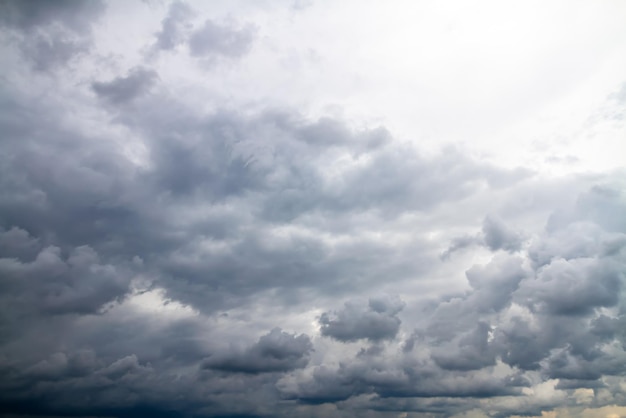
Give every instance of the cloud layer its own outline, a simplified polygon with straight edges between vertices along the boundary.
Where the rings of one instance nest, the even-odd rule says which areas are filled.
[[[340,50],[343,40],[327,41],[320,22],[337,23],[315,4],[274,5],[135,4],[125,9],[106,3],[7,1],[0,3],[0,42],[7,63],[2,71],[0,111],[0,414],[8,416],[305,417],[400,416],[540,416],[558,411],[569,416],[610,413],[626,403],[626,287],[626,173],[620,168],[569,170],[564,174],[526,164],[503,164],[474,147],[441,139],[435,151],[421,144],[436,131],[406,139],[381,120],[357,119],[331,105],[321,113],[310,90],[311,72],[323,72],[331,59],[345,53],[347,67],[361,52]],[[623,86],[619,83],[590,115],[583,135],[601,137],[625,132]],[[282,31],[294,21],[314,26],[327,51],[294,49]],[[325,101],[325,90],[348,88],[332,74],[322,77],[318,100]],[[249,83],[261,74],[276,89],[271,93]],[[354,81],[377,76],[377,66],[354,76]],[[297,105],[302,90],[312,97],[307,107]],[[294,67],[303,79],[289,85]],[[535,144],[551,150],[552,141]],[[367,3],[363,13],[379,9]]]

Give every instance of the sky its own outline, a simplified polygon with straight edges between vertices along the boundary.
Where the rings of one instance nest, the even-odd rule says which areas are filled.
[[[626,29],[626,3],[619,1],[371,1],[367,0],[149,1],[0,0],[0,416],[9,418],[78,417],[308,417],[458,418],[517,417],[617,418],[626,416]]]

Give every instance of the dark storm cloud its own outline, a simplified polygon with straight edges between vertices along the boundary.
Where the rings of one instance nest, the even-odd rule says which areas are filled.
[[[72,416],[81,415],[112,416],[131,416],[143,409],[166,416],[172,405],[171,401],[163,402],[158,397],[171,398],[167,385],[176,376],[159,374],[149,365],[140,363],[135,355],[126,356],[109,363],[101,361],[91,352],[69,354],[57,353],[25,370],[14,380],[21,385],[12,387],[3,385],[4,393],[0,397],[0,410],[5,413],[12,412],[21,412],[22,414]],[[24,400],[23,396],[17,396],[12,399],[6,395],[24,390],[22,384],[29,388],[28,401]],[[190,383],[180,379],[177,384],[181,390],[184,386],[191,394]],[[137,401],[137,395],[129,396],[130,393],[138,394],[141,400]],[[195,406],[191,401],[188,410]],[[179,403],[176,408],[183,411]],[[195,395],[188,395],[191,399]]]
[[[280,328],[276,328],[267,334],[261,337],[257,343],[242,352],[228,351],[214,354],[203,362],[203,368],[238,373],[251,373],[282,372],[305,367],[308,361],[308,357],[313,347],[309,337],[303,334],[298,336],[284,332]]]
[[[104,304],[124,295],[128,290],[129,278],[127,272],[119,271],[114,266],[100,263],[98,254],[88,246],[75,247],[65,259],[62,255],[59,247],[49,246],[42,249],[32,262],[24,262],[11,258],[0,258],[0,273],[3,277],[2,286],[5,290],[2,312],[5,318],[22,310],[37,310],[43,313],[55,314],[72,313],[96,313]]]
[[[626,368],[623,361],[623,354],[619,353],[616,357],[602,353],[595,353],[595,355],[589,358],[578,354],[567,348],[552,353],[548,360],[546,372],[550,378],[569,380],[571,385],[576,384],[583,388],[582,381],[588,382],[590,388],[603,384],[603,376],[615,376],[619,378],[626,372]]]
[[[511,386],[503,379],[494,378],[484,375],[445,371],[430,363],[417,363],[407,358],[401,363],[395,363],[400,359],[386,359],[382,356],[378,358],[354,359],[348,363],[342,363],[335,369],[324,366],[315,367],[312,373],[282,380],[276,385],[286,399],[297,399],[303,402],[315,404],[342,401],[364,394],[374,394],[382,398],[433,398],[437,397],[448,398],[478,398],[519,394],[519,389]]]
[[[369,299],[367,306],[354,302],[346,302],[344,308],[336,312],[324,312],[319,319],[322,334],[341,341],[355,341],[361,339],[366,339],[372,341],[377,341],[394,338],[399,330],[401,322],[397,315],[404,308],[404,303],[398,299],[388,298]]]
[[[7,122],[1,141],[5,152],[0,160],[2,198],[0,205],[2,222],[7,228],[18,227],[27,231],[35,238],[46,244],[58,246],[64,250],[68,247],[79,247],[87,243],[101,255],[101,243],[110,239],[125,228],[133,229],[132,221],[134,212],[126,194],[131,186],[133,169],[118,151],[111,149],[110,143],[100,136],[98,141],[92,136],[80,134],[60,122],[63,117],[59,109],[30,104],[31,111],[27,111],[20,103],[5,106]],[[114,222],[118,227],[109,227]]]
[[[43,381],[58,381],[68,377],[79,377],[89,375],[102,365],[98,363],[95,353],[89,350],[87,351],[79,351],[68,356],[66,353],[59,352],[55,353],[48,358],[33,365],[25,370],[25,374],[29,377]],[[119,366],[124,363],[125,358],[112,364],[112,370],[121,369]]]
[[[344,285],[347,292],[351,287],[350,275],[361,269],[365,281],[395,272],[407,274],[418,261],[410,248],[404,254],[375,241],[334,246],[332,252],[320,238],[291,236],[279,243],[269,243],[266,234],[274,225],[255,208],[264,206],[288,187],[296,191],[310,184],[308,176],[290,176],[301,166],[315,178],[324,168],[310,161],[309,145],[300,135],[315,135],[316,122],[297,122],[282,125],[277,143],[267,142],[277,150],[285,146],[284,152],[268,154],[246,142],[257,154],[250,164],[237,146],[258,134],[273,137],[275,116],[270,115],[249,119],[234,115],[197,116],[192,111],[158,113],[153,119],[133,108],[119,119],[147,137],[153,163],[146,169],[135,168],[109,140],[73,131],[60,123],[59,110],[41,105],[41,112],[26,111],[19,106],[7,107],[3,142],[6,152],[1,159],[3,264],[10,274],[3,275],[4,284],[39,313],[64,314],[54,320],[29,316],[20,319],[21,339],[5,347],[6,352],[21,353],[9,368],[12,382],[45,382],[33,390],[12,388],[3,399],[44,399],[37,404],[29,403],[25,411],[85,412],[89,406],[68,396],[69,388],[93,399],[90,412],[101,406],[101,413],[128,414],[149,403],[153,411],[190,408],[170,401],[198,382],[194,376],[176,389],[167,388],[168,367],[196,364],[211,351],[205,373],[219,373],[227,377],[201,377],[211,383],[208,393],[189,392],[187,403],[217,402],[214,411],[254,411],[254,402],[268,402],[265,387],[273,382],[242,381],[230,376],[236,369],[243,375],[280,373],[305,366],[310,348],[309,338],[273,333],[237,355],[227,355],[206,348],[192,338],[202,330],[201,326],[156,328],[150,320],[111,319],[112,311],[102,314],[105,305],[129,294],[129,279],[138,272],[152,276],[154,286],[163,287],[166,294],[209,313],[226,306],[237,306],[243,298],[275,287],[289,295],[289,290],[316,285],[316,291],[332,292]],[[335,148],[341,151],[354,146],[375,152],[383,145],[384,132],[352,132],[347,129]],[[58,351],[65,345],[97,348],[93,364],[71,372],[75,352]],[[385,300],[371,300],[370,315],[388,316],[396,332],[399,324]],[[305,211],[331,211],[340,216],[352,208],[333,205],[329,196],[321,207],[301,207]],[[211,207],[199,220],[175,216],[180,208]],[[227,252],[211,253],[197,246],[208,238],[223,242]],[[126,391],[138,392],[141,402],[125,398]],[[101,319],[86,320],[80,313],[101,314]],[[308,193],[326,194],[322,182]],[[57,341],[54,335],[74,329],[63,341]],[[233,386],[232,395],[223,394],[226,383]],[[373,203],[353,207],[357,211],[367,210]],[[3,335],[16,335],[17,329],[4,329]],[[105,409],[113,399],[120,409]],[[141,93],[132,99],[144,104]],[[250,393],[242,400],[244,385]],[[377,263],[382,256],[387,264]],[[38,119],[35,114],[49,115]]]
[[[151,277],[151,286],[162,289],[167,297],[191,306],[210,317],[223,309],[240,306],[272,288],[281,304],[298,304],[298,290],[311,295],[349,296],[357,283],[369,287],[382,277],[411,278],[436,259],[435,248],[418,239],[402,249],[380,240],[332,244],[315,235],[271,235],[274,228],[292,224],[317,229],[326,233],[358,233],[403,213],[423,213],[471,194],[472,185],[503,172],[452,152],[427,159],[394,144],[384,129],[352,131],[337,120],[308,121],[271,112],[248,117],[230,113],[200,115],[169,98],[149,106],[142,89],[134,95],[118,87],[131,76],[123,76],[100,86],[139,104],[122,114],[109,107],[116,120],[146,139],[151,164],[137,169],[111,142],[97,141],[59,125],[52,109],[44,109],[50,117],[36,120],[18,107],[11,108],[3,139],[2,218],[3,284],[43,313],[59,316],[48,331],[73,329],[81,332],[64,340],[88,351],[26,348],[26,342],[53,341],[53,336],[32,334],[4,349],[11,352],[28,351],[29,361],[8,365],[12,383],[47,382],[31,391],[12,386],[3,399],[40,399],[40,410],[62,413],[88,411],[88,406],[68,397],[71,389],[92,398],[103,414],[128,415],[142,407],[155,412],[177,410],[209,416],[256,412],[255,405],[275,404],[279,395],[306,405],[353,400],[362,395],[377,395],[390,411],[404,399],[441,398],[440,412],[460,407],[453,401],[515,395],[529,382],[524,371],[597,385],[597,377],[620,372],[604,345],[618,338],[621,319],[595,316],[596,309],[618,304],[624,242],[618,221],[621,196],[608,186],[590,190],[569,213],[569,223],[550,222],[544,236],[531,243],[529,255],[522,253],[517,229],[486,217],[482,235],[494,251],[502,249],[487,265],[467,268],[468,293],[440,302],[435,311],[418,319],[425,324],[401,355],[385,347],[404,329],[411,331],[414,318],[402,317],[404,304],[393,298],[371,298],[367,303],[351,302],[341,309],[323,313],[319,320],[322,335],[341,341],[378,343],[336,367],[309,364],[313,342],[305,335],[288,334],[276,329],[246,348],[227,351],[194,337],[203,333],[219,339],[221,333],[199,323],[180,321],[159,328],[150,320],[102,315],[104,306],[129,294],[129,278],[139,272]],[[333,182],[327,180],[324,161],[345,153],[352,161]],[[511,376],[495,377],[489,372],[498,359],[517,369]],[[515,304],[526,307],[536,320],[511,314],[507,321],[499,317]],[[84,313],[101,313],[102,319],[80,324],[69,317]],[[41,321],[32,317],[20,322],[33,332],[45,328]],[[185,374],[174,388],[171,379],[192,368],[199,374]],[[596,205],[614,208],[593,216]],[[340,230],[332,223],[318,221],[329,217],[342,224]],[[427,360],[413,358],[421,350],[427,350]],[[119,409],[106,408],[114,400]],[[58,155],[53,165],[47,155]],[[357,220],[368,213],[367,222]]]
[[[25,259],[30,260],[34,259],[40,247],[38,240],[31,237],[27,231],[13,226],[10,230],[4,230],[0,229],[0,252],[5,258],[20,259]]]
[[[326,414],[315,405],[333,403],[347,416],[376,411],[420,411],[450,416],[511,396],[523,406],[489,410],[493,416],[522,412],[535,413],[554,403],[525,395],[523,389],[553,378],[564,388],[602,388],[619,401],[618,379],[623,375],[625,330],[623,291],[626,238],[624,192],[610,181],[621,173],[573,180],[594,183],[572,206],[556,210],[541,233],[528,234],[503,207],[488,207],[503,218],[479,211],[473,197],[489,198],[496,188],[501,200],[512,199],[531,173],[522,169],[503,169],[472,158],[453,148],[427,157],[398,142],[385,128],[354,129],[338,118],[307,119],[299,114],[266,110],[251,115],[228,111],[203,112],[158,87],[156,72],[143,66],[109,79],[78,83],[77,101],[105,122],[75,116],[73,98],[53,100],[7,85],[0,104],[0,326],[0,413],[121,416],[289,416]],[[240,56],[249,50],[255,37],[254,29],[209,21],[192,33],[188,7],[173,3],[157,37],[157,48],[169,50],[189,39],[191,52],[202,58]],[[49,31],[48,22],[58,22],[73,38],[57,38],[59,51],[85,38],[96,12],[50,5],[7,3],[15,11],[3,21],[6,27]],[[453,240],[448,253],[478,245],[494,252],[485,264],[461,266],[453,259],[436,257],[442,246],[425,229],[447,228],[445,212],[466,210],[477,233]],[[271,329],[286,319],[297,325],[317,319],[321,336]],[[433,287],[427,295],[359,299],[396,286],[400,289]],[[465,273],[466,287],[449,286],[447,277],[430,277],[441,266]],[[139,143],[146,151],[141,162],[133,161],[126,147]],[[245,338],[260,325],[273,330],[252,342]],[[537,181],[532,185],[548,194],[551,189]],[[123,131],[123,142],[110,136]],[[77,54],[71,50],[59,63]]]
[[[347,271],[356,268],[363,271],[365,281],[379,274],[407,274],[418,259],[408,253],[394,252],[386,244],[367,241],[337,246],[332,255],[326,243],[315,237],[288,236],[280,246],[268,246],[264,236],[273,225],[263,219],[264,207],[283,197],[286,189],[299,193],[311,185],[308,178],[289,175],[289,170],[304,170],[317,178],[323,169],[309,159],[307,150],[297,138],[302,127],[287,125],[280,131],[281,143],[267,145],[284,152],[267,155],[262,148],[252,161],[241,153],[241,145],[255,146],[249,140],[260,134],[270,136],[273,117],[247,120],[232,114],[199,117],[184,109],[158,114],[145,121],[132,114],[128,125],[147,136],[153,162],[148,169],[138,170],[108,140],[95,141],[57,125],[54,116],[35,122],[35,112],[22,112],[19,107],[13,107],[7,120],[3,166],[3,220],[9,229],[14,226],[30,231],[35,239],[46,237],[46,242],[64,248],[74,248],[89,243],[100,255],[117,256],[127,254],[126,261],[137,255],[172,296],[204,309],[217,309],[234,296],[245,296],[274,287],[289,289],[323,283],[339,287],[349,285]],[[194,208],[211,205],[201,219],[175,224],[171,222],[174,211],[182,207]],[[197,244],[208,239],[227,242],[227,251],[215,256],[205,250],[198,252]],[[323,188],[305,191],[327,201],[321,209],[344,213],[335,208]],[[291,216],[298,216],[317,207],[303,207],[290,209]],[[380,257],[387,258],[386,273],[375,265]],[[349,140],[359,144],[361,133],[353,133]],[[53,116],[55,109],[40,109]],[[48,155],[58,155],[53,165]],[[157,197],[162,202],[157,206],[152,204]],[[145,100],[140,94],[133,100]],[[318,290],[331,290],[320,285]]]
[[[426,209],[470,191],[472,183],[485,177],[485,172],[498,171],[490,167],[485,168],[465,159],[458,153],[450,152],[434,161],[426,161],[412,151],[390,149],[388,135],[383,129],[352,131],[346,128],[333,128],[337,138],[328,140],[334,145],[321,148],[308,140],[331,124],[325,120],[311,122],[277,113],[264,113],[252,118],[245,118],[233,113],[198,115],[170,98],[155,100],[150,112],[139,106],[117,117],[148,140],[153,164],[135,179],[143,185],[141,194],[161,196],[161,208],[144,208],[139,201],[130,205],[155,216],[157,229],[148,227],[149,216],[134,226],[135,234],[121,241],[131,239],[140,246],[166,245],[163,256],[153,259],[159,266],[164,286],[172,297],[192,304],[202,310],[213,309],[232,301],[231,297],[243,297],[265,289],[277,287],[286,292],[294,288],[315,284],[316,291],[348,290],[357,275],[365,282],[382,275],[404,276],[429,262],[406,251],[394,251],[386,243],[365,241],[352,245],[340,245],[331,252],[327,244],[313,236],[306,237],[288,236],[279,247],[267,247],[266,229],[308,216],[318,217],[332,215],[337,221],[370,211],[383,217],[395,213]],[[212,211],[205,211],[202,220],[177,231],[166,231],[170,223],[156,220],[182,205],[192,208],[211,202]],[[338,183],[325,180],[324,160],[357,149],[351,157],[355,163]],[[198,252],[198,243],[209,238],[233,243],[216,258],[205,250]],[[144,253],[135,245],[132,250],[148,261],[153,256]],[[364,152],[368,157],[368,164],[356,164]],[[448,165],[455,167],[456,175],[446,176]],[[151,235],[150,239],[141,239],[136,233]],[[414,250],[418,251],[421,244],[417,239]],[[254,220],[254,228],[243,227]],[[213,303],[206,303],[205,291]],[[397,167],[388,173],[385,167]],[[420,181],[409,181],[417,175]],[[230,297],[219,296],[226,291]],[[357,230],[367,226],[356,225]]]
[[[92,82],[92,90],[100,97],[114,104],[121,104],[130,101],[139,96],[146,94],[156,81],[158,76],[155,71],[142,68],[134,68],[124,77],[119,77],[113,80],[106,82]]]
[[[473,329],[461,335],[458,342],[457,348],[450,352],[443,348],[435,350],[432,357],[436,364],[443,369],[450,370],[477,370],[489,366],[494,365],[496,361],[495,352],[488,342],[491,328],[488,324],[481,322]]]

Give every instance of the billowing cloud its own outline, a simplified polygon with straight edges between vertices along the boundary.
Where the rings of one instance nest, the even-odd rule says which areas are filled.
[[[542,15],[550,30],[533,21],[540,36],[556,33],[553,22],[586,23],[603,34],[584,39],[596,47],[592,53],[572,41],[550,39],[546,50],[499,7],[487,8],[507,21],[500,38],[513,43],[529,77],[484,65],[493,56],[514,57],[467,44],[456,50],[457,39],[494,39],[482,32],[492,25],[468,11],[461,20],[425,2],[418,10],[365,3],[336,6],[189,2],[147,3],[0,2],[0,48],[4,57],[0,117],[0,416],[342,417],[363,416],[537,416],[554,413],[588,417],[626,403],[623,385],[626,360],[626,239],[624,171],[614,165],[616,137],[623,144],[623,82],[585,66],[583,75],[540,77],[571,48],[611,68],[620,68],[616,58],[623,28],[592,6],[572,16],[521,5],[519,15]],[[554,88],[543,97],[511,86],[527,78]],[[550,158],[557,143],[575,157],[567,167]],[[582,152],[575,146],[580,138],[596,140],[593,152]],[[586,124],[578,125],[557,115],[574,114]],[[366,19],[346,18],[355,5]],[[580,108],[563,103],[580,94]],[[464,69],[464,88],[456,80],[457,68]],[[526,136],[534,140],[531,152],[524,146]],[[458,128],[471,143],[454,137]],[[600,166],[594,152],[607,154]],[[406,60],[419,55],[420,67]],[[510,140],[510,153],[498,145]],[[592,100],[582,97],[596,87]]]
[[[244,373],[283,372],[306,366],[309,354],[312,349],[312,344],[308,336],[303,334],[298,336],[286,333],[279,328],[275,328],[267,334],[261,337],[257,343],[240,353],[229,351],[214,354],[203,362],[203,367],[208,369],[219,370],[227,372]]]
[[[369,300],[367,306],[352,302],[347,302],[342,310],[323,313],[319,320],[321,327],[321,334],[342,341],[355,341],[361,339],[366,339],[372,341],[378,341],[395,337],[399,330],[401,322],[397,315],[404,308],[404,303],[398,299],[388,298],[374,298]]]
[[[454,238],[451,242],[449,247],[440,255],[443,260],[447,259],[455,252],[478,245],[486,247],[492,251],[504,250],[508,252],[514,252],[520,250],[525,239],[522,233],[513,230],[509,227],[500,219],[491,215],[487,215],[483,220],[481,233],[473,235],[468,234]]]
[[[98,254],[88,246],[83,246],[72,249],[66,260],[62,258],[60,247],[49,246],[42,249],[31,262],[25,262],[12,258],[0,258],[0,270],[4,279],[4,287],[10,295],[2,305],[6,315],[10,315],[9,310],[14,313],[24,309],[37,311],[50,314],[75,313],[95,313],[106,303],[122,296],[127,292],[130,279],[127,273],[117,270],[114,266],[100,263]]]
[[[485,244],[489,249],[494,250],[503,249],[509,251],[514,251],[519,250],[522,242],[522,238],[519,233],[516,232],[509,229],[502,221],[492,217],[486,217],[483,223],[482,231],[483,231]]]

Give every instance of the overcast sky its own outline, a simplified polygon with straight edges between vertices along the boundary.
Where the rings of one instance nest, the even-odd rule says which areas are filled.
[[[0,414],[4,417],[330,417],[548,417],[617,418],[626,416],[626,3],[621,1],[197,1],[0,1]]]

